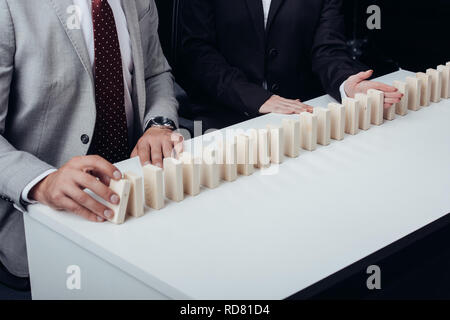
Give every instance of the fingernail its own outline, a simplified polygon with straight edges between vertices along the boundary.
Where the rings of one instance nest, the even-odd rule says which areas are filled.
[[[150,164],[149,160],[148,162],[147,160],[146,163],[145,161],[143,165],[145,166]]]
[[[104,222],[104,219],[103,218],[98,216],[97,219],[98,222]]]
[[[114,178],[117,180],[121,179],[122,177],[122,175],[120,171],[115,171],[113,174]]]
[[[158,162],[157,164],[156,162],[156,166],[160,167],[161,169],[162,167],[162,163]]]
[[[112,219],[114,216],[114,214],[112,210],[105,210],[104,213],[105,217],[109,219]],[[100,216],[99,218],[101,218]]]
[[[112,204],[118,204],[120,201],[119,197],[116,195],[112,195],[110,199]]]

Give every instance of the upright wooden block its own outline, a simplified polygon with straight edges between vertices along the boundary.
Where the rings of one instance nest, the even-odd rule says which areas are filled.
[[[343,100],[343,104],[345,108],[346,115],[346,119],[345,132],[352,135],[356,135],[359,131],[359,103],[356,99],[348,98],[344,98]]]
[[[266,168],[270,166],[269,142],[269,137],[268,130],[264,129],[259,129],[258,132],[258,140],[257,167],[260,168]]]
[[[254,173],[254,169],[253,160],[255,156],[253,153],[253,142],[248,135],[241,134],[237,136],[237,153],[238,173],[245,176],[248,176]]]
[[[156,210],[159,210],[164,207],[165,202],[164,200],[163,177],[163,170],[160,168],[149,164],[143,167],[144,181],[145,200],[147,206]]]
[[[288,119],[283,119],[282,124],[284,136],[284,154],[289,157],[294,158],[298,157],[301,148],[300,141],[301,130],[300,129],[300,120]]]
[[[310,151],[314,151],[317,147],[317,134],[318,120],[316,116],[308,112],[304,112],[300,114],[301,141],[301,145],[303,149]]]
[[[403,94],[403,96],[400,102],[396,104],[395,103],[395,108],[396,114],[403,116],[407,114],[408,110],[408,87],[406,83],[405,82],[397,81],[393,81],[393,86],[398,89],[399,92]]]
[[[326,146],[330,144],[331,140],[331,112],[329,109],[318,107],[317,107],[313,109],[314,115],[317,117],[318,121],[317,129],[318,127],[317,136],[317,142],[318,144]]]
[[[128,203],[131,185],[130,180],[122,179],[118,181],[111,179],[109,188],[117,194],[120,198],[120,203],[117,205],[115,205],[108,203],[107,204],[108,207],[114,211],[114,215],[113,219],[109,219],[109,221],[115,224],[123,224],[125,220]]]
[[[164,158],[164,176],[166,197],[171,200],[176,202],[180,202],[184,199],[183,176],[183,166],[182,162],[176,159],[172,158]]]
[[[183,187],[184,193],[193,196],[199,195],[200,191],[201,165],[201,159],[195,159],[192,154],[187,152],[183,152],[180,156],[180,161],[182,162],[183,170]]]
[[[270,159],[272,163],[277,164],[281,164],[284,160],[284,149],[285,151],[284,142],[284,133],[283,128],[278,126],[268,125],[267,128],[269,135],[269,145]]]
[[[442,73],[442,82],[441,97],[442,99],[446,99],[450,98],[450,64],[449,66],[439,65],[437,68],[438,71]]]
[[[131,188],[130,189],[130,194],[127,209],[127,214],[134,217],[140,217],[144,215],[144,201],[143,197],[144,193],[143,188],[143,179],[142,177],[131,172],[127,172],[124,176],[130,183]]]
[[[383,124],[384,108],[384,93],[381,91],[373,89],[369,89],[367,93],[368,96],[370,101],[371,107],[371,123],[378,126],[382,124]]]
[[[218,187],[220,183],[220,166],[219,162],[217,158],[218,157],[217,150],[211,147],[208,147],[203,150],[203,158],[201,174],[201,181],[202,185],[208,188],[213,189]]]
[[[330,110],[331,114],[331,138],[335,140],[343,140],[345,135],[345,108],[343,105],[335,103],[331,103],[327,105],[329,110]]]
[[[433,69],[427,69],[427,74],[431,75],[432,79],[431,96],[431,101],[435,103],[437,103],[441,101],[442,83],[442,73],[437,70]]]
[[[371,106],[369,97],[365,94],[358,93],[355,95],[355,99],[359,102],[360,109],[359,116],[359,129],[363,130],[367,130],[370,128],[371,122]]]
[[[252,149],[251,153],[252,159],[250,159],[251,163],[253,164],[255,168],[258,168],[258,146],[259,148],[258,142],[259,134],[257,129],[250,129],[246,131],[249,138],[249,143]]]
[[[222,151],[221,153],[222,157],[221,170],[221,178],[226,181],[231,182],[236,180],[238,172],[237,169],[237,144],[234,138],[233,140],[221,141],[219,147]]]
[[[422,80],[421,85],[421,91],[420,106],[422,107],[426,107],[430,106],[431,102],[431,98],[432,80],[432,75],[421,72],[416,73],[416,77]]]
[[[407,77],[406,80],[407,85],[408,89],[408,109],[414,111],[416,111],[420,109],[421,94],[422,80],[415,77]]]

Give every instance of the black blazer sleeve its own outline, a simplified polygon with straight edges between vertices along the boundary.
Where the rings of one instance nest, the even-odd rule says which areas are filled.
[[[362,71],[368,70],[367,67],[351,59],[345,39],[344,24],[344,17],[342,11],[342,0],[324,0],[320,18],[318,23],[313,41],[312,52],[312,63],[313,71],[318,75],[323,86],[326,92],[340,102],[341,98],[339,88],[344,81],[350,76]]]
[[[217,48],[214,11],[210,0],[189,0],[184,2],[182,13],[183,36],[182,37],[182,56],[183,68],[187,75],[193,86],[198,86],[199,91],[207,94],[212,100],[221,105],[232,108],[239,112],[253,117],[259,115],[259,108],[273,95],[259,85],[249,82],[243,72],[237,68],[231,66],[221,54]]]

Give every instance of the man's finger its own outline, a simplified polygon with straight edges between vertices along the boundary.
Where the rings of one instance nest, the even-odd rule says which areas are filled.
[[[97,222],[103,222],[106,220],[96,215],[80,205],[78,205],[75,201],[68,197],[64,197],[61,201],[60,204],[61,208],[65,210],[73,213],[80,216],[85,219],[90,221]]]
[[[112,219],[114,215],[113,211],[109,208],[105,206],[93,198],[86,192],[74,186],[74,187],[69,190],[65,191],[68,196],[79,205],[86,209],[90,214],[94,214],[98,216],[104,220],[108,219]]]
[[[147,142],[141,142],[138,147],[137,145],[138,150],[137,153],[140,159],[142,165],[145,165],[150,163],[151,152],[150,148],[150,144]]]
[[[384,103],[384,109],[387,109],[393,106],[393,104],[389,103]]]
[[[90,190],[103,199],[108,202],[115,205],[119,204],[120,200],[120,197],[107,186],[90,175],[89,174],[81,173],[83,174],[74,176],[75,183],[79,186],[84,189],[86,188]]]
[[[112,164],[103,158],[97,155],[93,155],[91,156],[87,156],[81,157],[72,163],[75,167],[84,171],[92,173],[95,177],[100,177],[104,175],[108,176],[110,179],[119,180],[122,178],[122,173]]]
[[[385,98],[392,98],[397,99],[395,98],[401,99],[403,96],[404,95],[400,92],[386,92],[385,94]]]
[[[389,104],[393,104],[398,103],[402,100],[401,99],[395,98],[385,98],[384,102]]]
[[[357,77],[358,82],[359,82],[369,79],[373,74],[373,70],[367,70],[369,71],[361,72],[355,75],[356,79]]]
[[[152,164],[161,168],[163,167],[163,158],[162,147],[160,143],[158,143],[151,146],[151,160]]]
[[[172,143],[168,141],[164,141],[162,145],[163,154],[164,158],[171,158],[172,156],[173,145]]]
[[[387,85],[383,83],[377,82],[371,82],[372,87],[375,89],[382,91],[386,93],[393,92],[397,92],[398,90],[398,89],[392,86]]]

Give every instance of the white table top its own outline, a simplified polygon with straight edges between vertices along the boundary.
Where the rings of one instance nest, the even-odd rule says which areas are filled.
[[[217,190],[204,189],[196,198],[188,197],[181,203],[170,202],[162,211],[151,211],[142,218],[129,220],[121,226],[91,223],[71,214],[61,214],[41,205],[30,206],[30,216],[156,289],[173,298],[216,299],[283,299],[340,270],[449,213],[450,209],[450,99],[404,116],[354,136],[347,135],[343,141],[334,141],[327,147],[319,146],[315,152],[303,151],[298,159],[287,158],[276,175],[263,176],[258,172],[249,177],[240,177],[233,183],[223,182]],[[234,127],[249,128],[281,123],[281,115],[267,115],[244,123]],[[380,79],[387,83],[403,79],[412,73],[400,71]],[[331,98],[326,96],[309,101],[310,105],[326,107]]]

